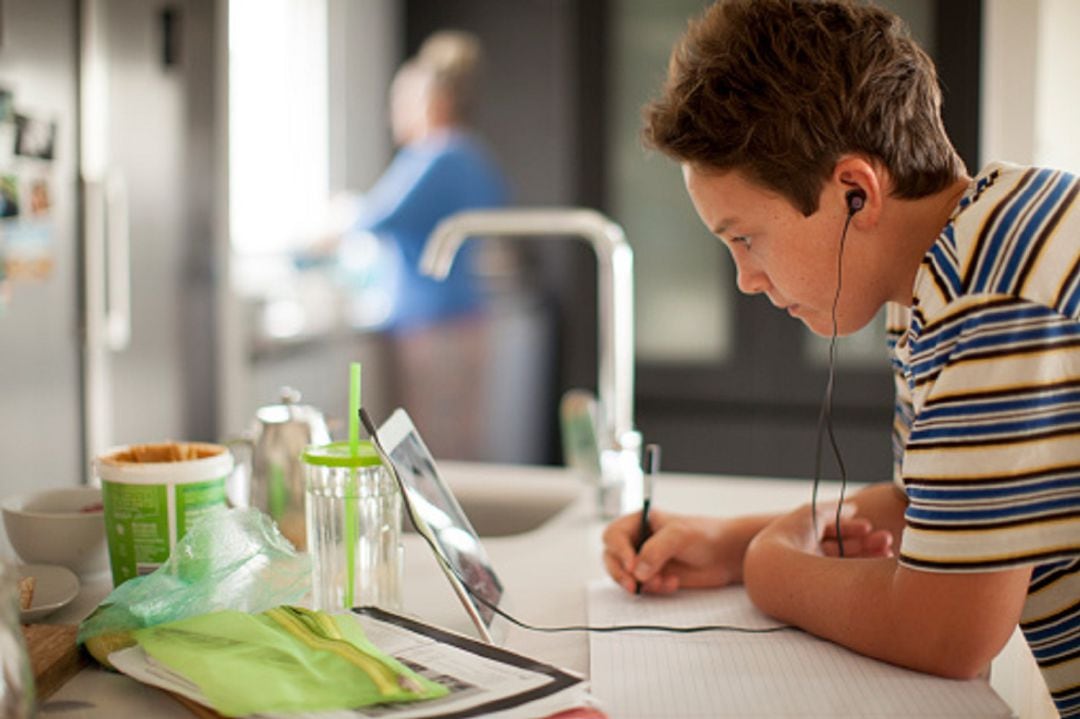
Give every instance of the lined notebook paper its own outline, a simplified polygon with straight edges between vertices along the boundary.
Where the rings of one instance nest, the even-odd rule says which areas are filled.
[[[648,632],[590,633],[590,670],[592,691],[612,719],[696,719],[738,717],[1011,717],[1010,709],[983,680],[959,681],[944,679],[892,666],[795,630],[765,634],[714,632],[692,635]],[[590,584],[588,600],[589,620],[593,625],[645,623],[679,626],[726,624],[750,628],[777,625],[755,609],[741,587],[683,591],[668,597],[630,595],[607,579]]]

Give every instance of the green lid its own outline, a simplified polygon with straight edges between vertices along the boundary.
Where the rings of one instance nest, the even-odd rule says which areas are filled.
[[[349,442],[342,441],[323,445],[312,445],[305,448],[300,455],[302,461],[309,464],[334,467],[355,467],[376,466],[382,464],[370,441],[360,441],[357,454],[355,456],[351,454]]]

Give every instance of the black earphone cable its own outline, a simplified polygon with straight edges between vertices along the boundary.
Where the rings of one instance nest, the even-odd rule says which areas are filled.
[[[815,536],[819,536],[816,507],[822,467],[822,439],[823,431],[827,432],[831,448],[839,469],[841,480],[840,494],[835,517],[835,527],[839,556],[844,558],[844,549],[841,528],[841,514],[846,490],[847,472],[835,435],[832,419],[832,403],[835,384],[835,362],[838,333],[837,311],[842,288],[842,265],[847,233],[854,214],[861,208],[850,205],[840,238],[837,265],[837,283],[831,311],[831,333],[828,351],[828,376],[817,429],[815,468],[812,491],[811,511]]]
[[[410,521],[434,553],[438,561],[454,575],[469,594],[491,611],[518,627],[531,631],[546,633],[588,632],[599,633],[613,633],[629,631],[683,633],[687,634],[724,631],[753,634],[771,633],[796,628],[790,625],[783,625],[757,628],[723,624],[687,626],[683,627],[648,624],[632,624],[596,626],[590,625],[543,626],[530,624],[518,619],[474,590],[462,576],[448,561],[429,537],[417,528],[410,513]]]
[[[636,631],[643,632],[664,632],[688,634],[725,631],[750,634],[763,634],[798,629],[790,625],[782,625],[758,628],[719,624],[681,627],[649,624],[634,624],[599,626],[585,625],[547,626],[532,625],[516,618],[477,592],[447,559],[431,537],[418,526],[414,508],[410,501],[407,489],[395,466],[391,462],[387,469],[393,477],[400,491],[406,514],[415,531],[426,543],[440,564],[449,571],[469,594],[485,607],[514,625],[526,630],[545,633],[589,632],[600,633],[610,633]],[[388,457],[366,412],[362,407],[359,411],[362,426],[366,428],[379,453]]]

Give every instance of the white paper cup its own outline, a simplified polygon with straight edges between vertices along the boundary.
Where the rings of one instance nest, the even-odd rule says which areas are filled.
[[[101,480],[106,531],[113,581],[116,586],[131,578],[151,573],[167,560],[176,543],[199,516],[226,505],[225,483],[233,468],[234,460],[226,446],[207,443],[171,442],[113,448],[95,459],[95,471]]]

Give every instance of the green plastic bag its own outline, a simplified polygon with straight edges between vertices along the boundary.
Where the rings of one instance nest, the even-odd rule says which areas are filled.
[[[228,716],[284,712],[323,711],[435,698],[447,695],[448,689],[419,675],[371,645],[354,615],[335,615],[294,607],[278,607],[259,614],[222,611],[135,631],[138,644],[150,657],[194,683],[218,713]]]
[[[129,580],[117,587],[79,627],[77,642],[84,643],[103,664],[108,652],[132,644],[131,631],[222,610],[256,613],[281,605],[296,603],[310,591],[311,558],[296,551],[268,516],[253,508],[231,509],[222,508],[199,518],[179,541],[166,562],[151,574]],[[107,637],[107,642],[94,641]]]

